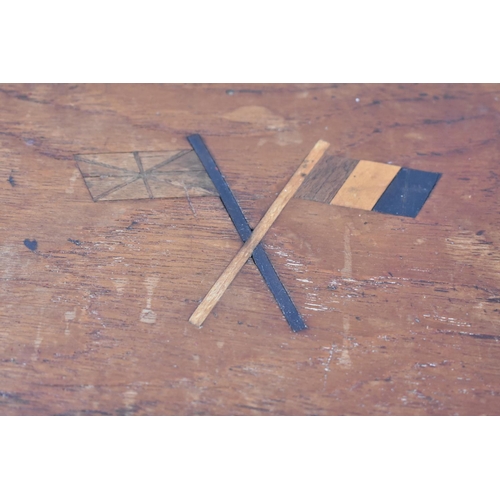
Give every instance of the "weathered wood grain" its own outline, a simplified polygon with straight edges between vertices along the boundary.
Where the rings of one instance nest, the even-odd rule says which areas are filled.
[[[498,207],[500,184],[500,85],[385,85],[0,85],[0,414],[36,414],[160,414],[378,414],[452,415],[500,413],[500,215]],[[235,255],[242,243],[218,197],[191,198],[167,199],[122,200],[93,203],[73,155],[188,149],[186,134],[202,133],[254,228],[303,158],[304,147],[322,137],[330,143],[332,155],[386,162],[444,174],[415,219],[292,199],[263,240],[268,254],[310,328],[302,333],[292,333],[254,265],[245,265],[200,331],[186,320],[226,265],[220,254]]]
[[[308,176],[294,197],[324,203],[330,203],[356,166],[359,160],[338,157],[330,155],[325,155],[314,169]]]

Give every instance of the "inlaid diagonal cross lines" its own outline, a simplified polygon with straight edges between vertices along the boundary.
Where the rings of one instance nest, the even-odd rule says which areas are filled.
[[[131,199],[173,198],[191,196],[218,196],[217,192],[194,151],[190,149],[159,152],[112,153],[78,155],[74,157],[94,201],[105,201]]]

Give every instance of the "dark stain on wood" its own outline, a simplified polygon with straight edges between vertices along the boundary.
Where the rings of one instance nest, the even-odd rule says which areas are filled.
[[[29,250],[34,251],[36,251],[38,246],[38,244],[37,240],[24,239],[24,244]]]

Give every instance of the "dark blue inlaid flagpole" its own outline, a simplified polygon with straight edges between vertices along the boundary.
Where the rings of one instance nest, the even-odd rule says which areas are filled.
[[[239,235],[244,243],[251,235],[252,231],[237,201],[203,141],[200,135],[196,134],[186,137],[193,148],[215,186],[228,213]],[[260,243],[255,249],[252,255],[253,259],[291,328],[295,332],[301,331],[307,327],[279,278],[266,253],[262,245]]]

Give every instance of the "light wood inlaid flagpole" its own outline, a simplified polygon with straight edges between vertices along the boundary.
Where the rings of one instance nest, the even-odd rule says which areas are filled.
[[[330,145],[327,141],[319,140],[312,149],[280,193],[259,223],[253,231],[250,237],[241,248],[188,320],[195,326],[201,326],[224,293],[265,235],[286,205],[296,192],[307,176],[323,155]]]

